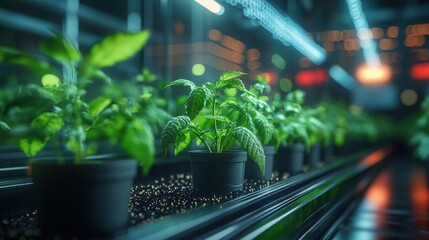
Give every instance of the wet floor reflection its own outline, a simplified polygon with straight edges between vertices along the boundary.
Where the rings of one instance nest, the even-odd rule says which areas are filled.
[[[363,200],[353,214],[346,220],[338,233],[334,238],[335,240],[349,239],[353,240],[370,239],[429,239],[429,191],[426,179],[426,172],[419,166],[409,158],[403,156],[391,159],[388,165],[377,177],[368,189],[364,196]]]

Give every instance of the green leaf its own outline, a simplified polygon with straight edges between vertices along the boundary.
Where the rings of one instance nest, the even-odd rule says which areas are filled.
[[[40,115],[33,120],[31,125],[34,127],[43,128],[46,135],[51,136],[58,132],[60,130],[61,130],[64,125],[64,123],[60,115],[56,113],[51,112],[47,112]]]
[[[19,146],[20,148],[27,156],[32,157],[33,157],[46,146],[46,142],[36,138],[26,138],[24,139],[20,139],[19,142]]]
[[[266,117],[260,114],[256,114],[256,115],[253,120],[255,126],[260,140],[263,145],[267,144],[273,137],[273,135],[275,131],[274,125],[270,122],[268,120]]]
[[[80,61],[81,57],[81,54],[77,48],[67,39],[59,33],[57,33],[52,37],[41,41],[39,46],[42,52],[50,56],[56,60],[60,62],[70,63],[76,61]]]
[[[111,99],[100,96],[96,98],[89,103],[89,108],[88,110],[91,116],[96,116],[101,112],[107,107],[110,105],[111,101]]]
[[[185,131],[187,132],[182,131],[180,132],[179,132],[176,138],[175,143],[174,155],[177,155],[189,146],[189,145],[192,141],[192,136],[191,132]]]
[[[244,92],[247,92],[247,90],[246,90],[243,82],[239,79],[233,78],[235,79],[230,79],[222,81],[220,81],[216,82],[215,90],[220,90],[224,88],[234,88]]]
[[[169,147],[176,142],[177,141],[175,141],[180,131],[181,131],[189,126],[191,122],[190,118],[187,116],[179,116],[171,119],[165,126],[161,135],[161,142],[163,153],[166,154],[168,150]]]
[[[123,136],[120,143],[123,149],[132,157],[138,160],[143,168],[144,175],[147,175],[154,161],[154,155],[155,151],[154,142],[154,138],[150,127],[147,123],[134,119],[133,121],[126,125],[124,131]]]
[[[233,101],[227,101],[223,103],[222,102],[221,107],[227,107],[229,110],[234,111],[238,114],[237,121],[241,123],[240,125],[248,127],[250,130],[254,130],[254,125],[251,114],[250,113],[244,106],[237,103]]]
[[[209,119],[210,119],[223,122],[228,123],[232,122],[231,121],[230,119],[224,116],[218,115],[205,115],[204,118]]]
[[[190,87],[191,91],[195,90],[197,87],[192,81],[184,79],[178,79],[165,86],[165,88],[173,86],[185,86]]]
[[[37,74],[44,74],[51,73],[55,72],[55,71],[48,62],[40,59],[31,53],[19,50],[18,49],[6,46],[0,46],[0,62],[4,62],[13,64],[17,64],[23,66]]]
[[[219,79],[219,81],[222,81],[234,79],[241,76],[246,75],[246,73],[239,72],[235,71],[227,71],[222,73]]]
[[[206,105],[206,103],[209,98],[207,94],[209,90],[207,88],[206,90],[204,86],[202,87],[198,87],[192,91],[191,92],[186,102],[186,109],[187,113],[191,120],[195,118]]]
[[[119,62],[123,61],[128,59],[134,55],[143,48],[149,38],[150,34],[151,33],[147,30],[138,32],[130,33],[117,33],[106,37],[99,42],[93,45],[88,56],[87,57],[85,62],[87,66],[96,68],[100,68],[112,66]]]
[[[43,76],[41,80],[43,87],[59,87],[61,83],[59,78],[55,75],[51,74],[47,74]]]
[[[0,121],[0,132],[11,132],[12,130],[8,124],[2,121]]]
[[[237,127],[234,131],[234,137],[246,151],[250,157],[258,166],[261,171],[262,175],[264,175],[265,171],[265,156],[263,148],[261,143],[257,138],[251,131],[246,128],[242,127]]]

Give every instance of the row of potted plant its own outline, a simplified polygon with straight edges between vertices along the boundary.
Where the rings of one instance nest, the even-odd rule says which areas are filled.
[[[297,90],[283,96],[276,94],[270,99],[270,88],[265,79],[259,77],[259,82],[247,88],[241,79],[244,73],[231,71],[222,73],[217,80],[198,85],[190,80],[180,79],[169,83],[166,87],[186,87],[190,90],[185,102],[186,114],[171,118],[165,110],[166,100],[159,97],[153,85],[154,77],[146,69],[128,81],[115,81],[104,70],[131,57],[143,48],[149,37],[148,30],[134,33],[119,33],[106,37],[92,46],[88,54],[83,54],[71,43],[59,34],[41,42],[40,47],[42,55],[4,46],[0,47],[0,60],[5,63],[22,65],[40,77],[41,82],[24,84],[3,89],[0,94],[0,133],[9,138],[9,143],[15,143],[30,157],[34,157],[49,143],[59,146],[59,154],[55,161],[34,161],[31,165],[35,187],[38,193],[40,223],[45,231],[54,229],[64,234],[109,234],[125,228],[128,222],[127,207],[129,190],[137,171],[137,164],[133,161],[105,161],[92,157],[97,151],[97,142],[106,139],[113,145],[119,145],[131,157],[139,161],[144,173],[148,172],[153,163],[156,150],[154,137],[160,135],[162,151],[166,153],[173,144],[176,154],[189,149],[194,190],[204,193],[237,191],[242,188],[245,174],[249,177],[267,179],[271,177],[274,167],[281,172],[298,173],[302,171],[305,154],[309,165],[316,165],[320,158],[320,149],[325,149],[325,162],[330,160],[333,144],[340,145],[351,131],[347,123],[356,118],[343,108],[331,107],[330,103],[312,107],[304,107],[304,92]],[[188,148],[193,142],[204,149],[194,150]],[[59,74],[65,68],[69,74],[65,80]],[[71,153],[73,161],[66,160]],[[232,88],[237,94],[230,94]],[[107,191],[107,184],[113,187]],[[101,219],[94,216],[106,216]]]

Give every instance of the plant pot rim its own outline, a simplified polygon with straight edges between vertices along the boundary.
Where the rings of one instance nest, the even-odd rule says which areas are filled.
[[[59,163],[57,159],[35,159],[30,161],[31,166],[32,165],[52,166],[54,165],[67,167],[76,166],[74,167],[87,166],[91,166],[112,165],[133,165],[137,163],[137,160],[131,159],[104,159],[106,160],[98,159],[92,159],[84,160],[81,164],[77,164],[70,160],[66,160],[65,162],[61,163]]]
[[[188,152],[189,156],[189,160],[192,162],[205,162],[212,163],[233,162],[243,162],[247,161],[247,152],[241,150],[237,150],[225,151],[221,153],[212,153],[206,150],[193,150]]]
[[[242,150],[230,150],[224,151],[220,153],[210,152],[207,150],[191,150],[187,152],[189,153],[187,154],[192,155],[199,155],[203,154],[218,155],[227,155],[236,156],[245,155],[247,154],[246,151]]]

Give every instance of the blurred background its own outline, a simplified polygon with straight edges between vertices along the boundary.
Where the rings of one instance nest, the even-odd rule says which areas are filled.
[[[215,80],[220,72],[228,70],[242,71],[249,74],[246,80],[249,85],[259,75],[265,76],[275,92],[286,92],[297,88],[307,91],[307,103],[316,103],[327,97],[336,100],[342,100],[368,110],[388,113],[397,116],[416,110],[429,91],[429,0],[326,0],[322,1],[308,0],[258,0],[254,1],[246,0],[113,0],[109,1],[95,0],[18,0],[12,1],[0,0],[0,44],[17,46],[24,49],[36,51],[39,40],[56,31],[62,32],[85,52],[91,45],[110,33],[121,31],[135,31],[148,28],[151,32],[151,38],[143,53],[111,70],[113,75],[123,79],[138,73],[143,66],[165,80],[184,78],[202,82]],[[26,72],[19,67],[21,76],[17,76],[15,66],[2,65],[0,71],[1,85],[24,79]]]

